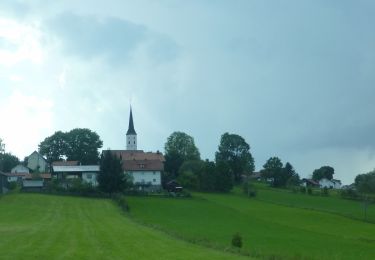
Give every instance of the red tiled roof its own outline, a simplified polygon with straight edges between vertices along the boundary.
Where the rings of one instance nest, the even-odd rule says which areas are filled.
[[[79,161],[54,161],[53,163],[52,161],[52,166],[75,166],[79,165]]]
[[[162,153],[158,152],[157,153],[149,152],[145,152],[141,150],[134,151],[126,150],[112,150],[111,152],[119,158],[123,159],[122,160],[123,169],[126,171],[164,171],[164,163],[165,159]]]
[[[49,173],[42,173],[38,174],[35,176],[39,176],[43,179],[51,179],[51,174]],[[26,176],[25,174],[25,179],[33,179],[33,174],[27,174]]]

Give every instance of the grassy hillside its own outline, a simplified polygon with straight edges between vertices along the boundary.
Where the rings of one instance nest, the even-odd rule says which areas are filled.
[[[0,197],[0,259],[236,259],[240,257],[177,240],[165,234],[137,224],[130,220],[109,200],[51,196],[47,195],[27,194],[15,194]]]
[[[256,186],[258,193],[257,199],[264,201],[288,206],[311,209],[333,213],[361,220],[365,219],[364,218],[363,202],[359,201],[341,199],[335,190],[330,190],[330,196],[324,197],[317,195],[310,195],[297,193],[297,194],[290,192],[292,191],[287,190],[271,188],[260,183],[257,183]],[[375,205],[370,205],[367,210],[367,220],[371,222],[375,223]],[[240,194],[240,190],[236,190],[236,194]],[[318,191],[314,192],[318,194]]]
[[[202,194],[196,193],[193,199],[180,200],[160,198],[147,198],[133,197],[129,198],[132,216],[146,223],[156,225],[166,230],[171,230],[189,239],[204,239],[225,246],[229,245],[232,235],[236,232],[240,232],[244,239],[244,249],[256,255],[267,256],[279,256],[287,258],[343,259],[373,259],[375,255],[375,225],[330,213],[285,206],[247,198],[234,194],[229,195],[215,194]],[[306,195],[296,195],[295,200],[304,199]]]

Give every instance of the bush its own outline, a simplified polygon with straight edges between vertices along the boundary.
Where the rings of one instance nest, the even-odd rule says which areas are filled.
[[[233,247],[241,248],[242,246],[242,238],[240,234],[239,233],[235,233],[232,238],[232,242],[231,242]]]
[[[121,194],[117,193],[112,195],[112,200],[123,210],[127,212],[130,210],[130,209],[127,202],[125,198],[126,197]]]
[[[325,196],[329,196],[329,191],[327,187],[324,187],[322,190],[322,195]]]
[[[10,182],[9,185],[9,190],[16,190],[16,189],[18,185],[17,186],[17,182]]]
[[[307,188],[307,193],[310,195],[312,195],[313,191],[312,193],[312,188],[310,187]]]
[[[306,187],[300,187],[300,192],[302,193],[306,193]]]
[[[352,199],[356,200],[360,198],[360,196],[358,192],[356,190],[352,189],[344,189],[340,190],[340,196],[343,198],[348,199]]]
[[[245,194],[249,197],[256,197],[257,192],[255,188],[251,183],[250,181],[245,181],[247,182],[244,182],[242,187],[243,189],[244,194]]]

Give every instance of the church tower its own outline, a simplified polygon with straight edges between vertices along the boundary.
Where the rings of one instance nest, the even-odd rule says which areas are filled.
[[[130,108],[130,114],[128,130],[126,134],[126,149],[129,150],[137,150],[137,135],[135,131],[134,126],[132,112],[131,106]]]

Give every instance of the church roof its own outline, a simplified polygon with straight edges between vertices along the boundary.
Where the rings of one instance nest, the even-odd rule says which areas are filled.
[[[127,135],[136,135],[136,133],[134,127],[132,112],[132,110],[130,107],[130,112],[129,125],[128,130],[126,134]]]
[[[115,155],[122,160],[122,166],[125,171],[160,171],[164,170],[164,163],[165,159],[162,153],[158,152],[155,153],[151,152],[145,152],[141,150],[132,151],[128,150],[111,150],[111,153]]]

